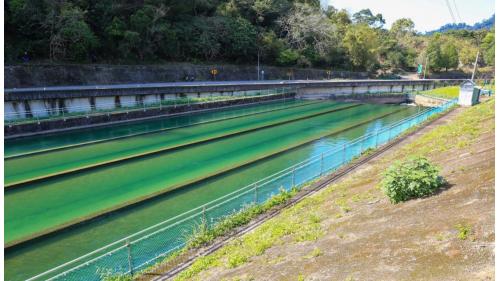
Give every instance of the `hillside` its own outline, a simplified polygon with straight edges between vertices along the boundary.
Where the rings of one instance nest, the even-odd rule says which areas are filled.
[[[256,65],[258,60],[261,64],[273,66],[330,69],[336,70],[380,72],[384,73],[402,70],[415,71],[417,65],[425,63],[425,57],[429,57],[429,68],[434,72],[471,66],[478,50],[484,53],[480,62],[481,66],[494,64],[494,33],[486,31],[470,31],[466,34],[443,34],[439,39],[416,33],[414,22],[408,18],[397,19],[390,28],[384,28],[385,21],[384,16],[365,9],[352,13],[332,6],[322,9],[319,0],[248,0],[178,1],[166,0],[144,1],[80,1],[72,0],[50,1],[28,1],[10,0],[5,2],[5,60],[8,65],[39,63],[60,63],[125,64],[141,65],[177,62],[184,63]]]
[[[177,276],[175,280],[298,280],[492,280],[494,276],[494,165],[494,99],[471,108],[459,108],[396,146],[345,178],[286,210],[245,235],[238,237],[208,256],[200,257],[187,269]],[[427,156],[442,168],[441,173],[449,184],[431,196],[394,205],[381,193],[379,186],[383,171],[396,160],[403,159],[411,154]]]
[[[427,32],[426,34],[442,33],[451,30],[473,30],[471,31],[486,29],[488,30],[494,28],[495,22],[495,15],[494,13],[491,17],[480,22],[478,22],[473,25],[468,25],[465,23],[451,23],[444,25],[437,29],[433,31]]]

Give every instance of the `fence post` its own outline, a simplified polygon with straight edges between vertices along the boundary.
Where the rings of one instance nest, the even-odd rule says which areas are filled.
[[[256,182],[254,185],[254,204],[257,204],[258,200],[258,192],[257,194],[258,190],[257,189],[258,187]]]
[[[376,136],[375,147],[376,149],[378,147],[378,143],[379,133],[380,130],[377,130]]]
[[[128,253],[128,261],[129,269],[129,273],[132,277],[133,273],[133,269],[132,258],[131,249],[131,245],[128,239],[126,242],[126,245]]]
[[[322,153],[321,156],[321,162],[320,166],[321,164],[320,169],[320,175],[323,175],[324,163],[324,153]]]
[[[292,188],[295,188],[295,168],[294,166],[292,173]]]

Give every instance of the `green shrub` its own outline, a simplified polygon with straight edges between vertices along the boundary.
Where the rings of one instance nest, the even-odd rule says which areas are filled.
[[[431,194],[443,184],[443,180],[439,175],[439,169],[433,165],[424,157],[413,157],[403,162],[397,162],[388,168],[384,174],[384,177],[382,183],[382,190],[390,199],[392,203],[397,203],[411,199],[426,196]]]

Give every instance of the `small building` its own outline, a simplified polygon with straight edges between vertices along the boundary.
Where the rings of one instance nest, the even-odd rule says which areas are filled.
[[[464,82],[460,85],[460,88],[458,104],[462,106],[471,106],[477,104],[479,101],[479,95],[480,89],[474,85],[476,84],[469,80]]]

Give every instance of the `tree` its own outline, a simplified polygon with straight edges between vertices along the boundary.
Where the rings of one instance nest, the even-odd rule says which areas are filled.
[[[50,49],[50,58],[54,60],[66,59],[75,60],[84,60],[88,57],[90,50],[98,44],[98,40],[84,19],[85,12],[78,7],[70,3],[61,2],[63,3],[53,3],[48,17],[44,25],[51,31],[49,47]]]
[[[360,11],[354,14],[353,13],[353,18],[354,22],[359,24],[363,24],[363,23],[375,28],[382,28],[385,23],[385,19],[383,18],[382,14],[378,13],[380,14],[373,15],[370,9],[364,9]]]
[[[461,64],[465,66],[467,65],[471,65],[475,62],[475,58],[478,50],[479,49],[466,41],[460,45],[459,54],[459,60]]]
[[[260,34],[259,39],[258,46],[260,46],[261,55],[261,59],[266,62],[271,63],[276,62],[280,54],[285,48],[286,44],[283,39],[277,37],[276,33],[271,31],[267,31]]]
[[[453,43],[447,42],[442,46],[440,63],[441,62],[440,66],[445,68],[445,72],[446,71],[451,68],[457,68],[459,62],[458,53],[457,49]]]
[[[366,24],[358,24],[350,27],[343,40],[343,45],[346,49],[354,69],[363,70],[373,70],[377,62],[378,42],[377,33]]]
[[[225,51],[226,58],[234,60],[243,61],[247,60],[251,57],[254,57],[256,53],[257,30],[250,22],[243,18],[239,17],[240,18],[225,18],[225,32],[221,36],[222,46]]]
[[[481,48],[483,52],[484,59],[487,64],[490,65],[494,66],[495,64],[495,36],[494,29],[493,31],[488,33],[483,39],[481,44]]]
[[[441,68],[442,63],[441,60],[441,48],[440,35],[438,34],[434,34],[432,38],[430,40],[427,47],[426,51],[426,55],[428,62],[428,67],[434,71],[439,71]]]
[[[300,55],[298,52],[291,49],[288,49],[281,51],[277,60],[278,64],[282,65],[283,66],[288,66],[295,65],[300,57]]]
[[[407,18],[403,18],[395,21],[392,25],[390,31],[394,36],[399,37],[405,36],[409,34],[414,34],[415,32],[415,25],[413,21],[411,19]]]
[[[325,55],[329,47],[331,47],[334,43],[334,37],[335,27],[322,12],[320,8],[313,7],[306,4],[296,4],[296,5],[289,15],[282,17],[279,21],[282,31],[285,35],[288,42],[293,48],[300,50],[305,50],[308,46],[312,46],[320,55]]]

